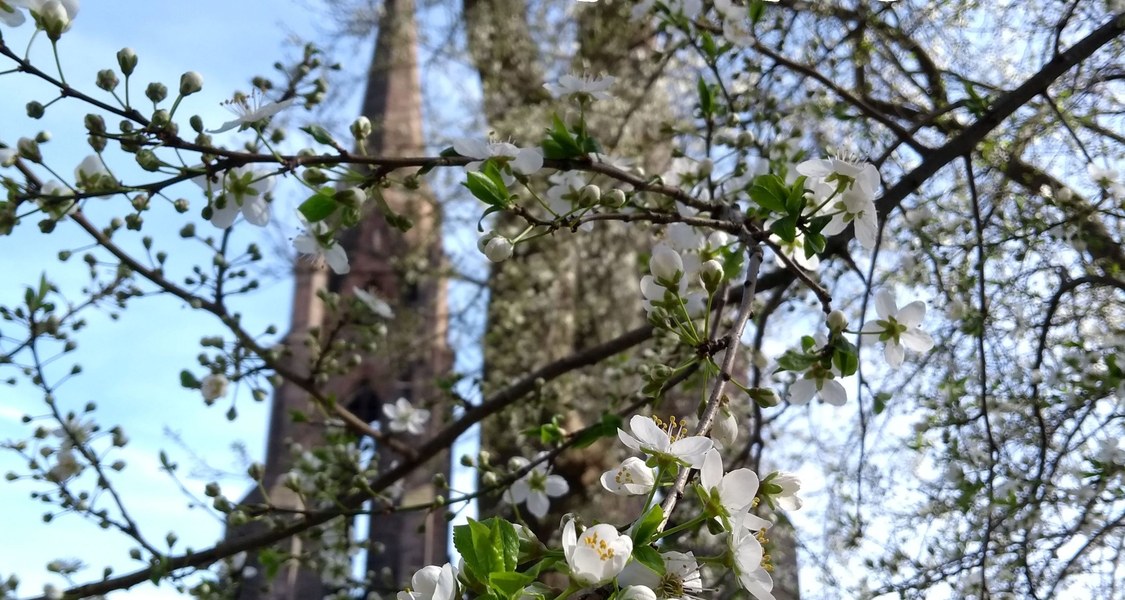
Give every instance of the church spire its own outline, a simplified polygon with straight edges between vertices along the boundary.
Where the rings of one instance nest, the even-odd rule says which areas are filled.
[[[447,341],[447,313],[440,215],[436,201],[426,186],[404,186],[401,181],[410,173],[395,172],[369,189],[369,197],[380,193],[387,209],[414,224],[405,234],[390,225],[378,202],[369,199],[364,218],[337,240],[348,254],[351,270],[344,276],[329,276],[322,266],[297,263],[292,324],[286,340],[295,372],[306,373],[309,367],[307,340],[333,330],[335,316],[325,308],[319,294],[323,289],[348,297],[358,288],[379,295],[392,305],[396,317],[387,324],[388,335],[374,352],[363,355],[358,366],[330,379],[323,387],[324,392],[370,423],[382,417],[381,406],[402,397],[432,410],[431,428],[421,437],[428,436],[440,426],[444,398],[435,382],[450,371],[453,359]],[[363,114],[371,120],[374,132],[366,141],[367,155],[392,156],[417,155],[423,153],[422,106],[414,0],[384,0],[363,106]],[[371,516],[367,571],[374,576],[370,592],[395,593],[420,567],[447,561],[447,527],[441,511]],[[285,487],[285,476],[293,466],[292,443],[299,443],[306,451],[324,442],[324,431],[320,425],[293,421],[292,413],[319,414],[304,391],[286,381],[275,391],[263,485],[273,506],[301,510],[300,499]],[[239,598],[281,600],[321,597],[327,592],[320,572],[288,562],[273,581],[251,580],[245,582]],[[449,456],[442,454],[402,482],[402,499],[407,505],[432,500],[437,493],[430,480],[437,473],[449,474]],[[376,448],[379,466],[384,469],[397,459],[392,450]],[[282,551],[299,555],[310,547],[295,539]],[[263,502],[257,489],[245,499],[250,503]],[[227,536],[241,536],[247,528],[238,528]]]

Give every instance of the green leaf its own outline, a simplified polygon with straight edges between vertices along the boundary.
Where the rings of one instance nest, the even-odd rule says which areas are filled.
[[[258,557],[259,563],[263,568],[268,579],[273,579],[277,574],[281,566],[284,561],[284,557],[280,551],[270,548],[259,550]]]
[[[697,90],[699,98],[699,104],[702,115],[707,118],[713,115],[715,109],[713,92],[702,76],[697,79]]]
[[[790,350],[784,353],[778,360],[780,370],[796,372],[803,372],[820,360],[816,355],[800,353]]]
[[[700,38],[701,46],[708,58],[713,59],[718,55],[718,49],[714,39],[710,32],[704,30]]]
[[[788,189],[786,193],[786,212],[792,216],[799,216],[803,211],[805,204],[805,191],[804,184],[806,177],[801,175]]]
[[[461,184],[469,189],[473,196],[490,206],[494,206],[503,207],[507,205],[509,197],[506,186],[498,186],[488,174],[481,172],[469,172],[467,175],[467,182]]]
[[[804,238],[804,243],[803,245],[806,258],[824,252],[826,248],[826,237],[819,233],[807,232]]]
[[[489,574],[489,587],[506,598],[515,599],[519,598],[524,587],[534,581],[534,578],[521,573],[509,572],[494,572]]]
[[[318,143],[329,145],[335,148],[338,146],[338,142],[334,139],[328,131],[322,127],[317,125],[310,125],[299,128],[310,136]]]
[[[841,336],[834,340],[834,349],[832,359],[833,363],[840,372],[842,376],[846,377],[855,374],[858,369],[858,350],[851,342]]]
[[[755,178],[754,182],[750,189],[750,195],[752,200],[764,209],[771,212],[783,213],[787,212],[783,195],[778,193],[777,187],[772,178],[777,178],[773,175],[762,175]]]
[[[832,218],[831,216],[820,216],[809,219],[808,225],[808,231],[812,233],[819,233],[831,222]]]
[[[665,575],[665,567],[663,559],[658,551],[646,544],[645,546],[635,547],[633,551],[633,558],[643,565],[660,575]]]
[[[655,504],[650,509],[634,527],[633,535],[634,547],[647,547],[655,535],[660,524],[663,519],[663,509],[659,504]]]
[[[551,143],[543,142],[544,153],[547,158],[560,159],[573,158],[584,154],[582,146],[558,115],[554,114],[552,118],[552,127],[548,131],[548,139]]]
[[[493,546],[499,549],[503,571],[509,572],[514,570],[518,564],[519,552],[519,538],[513,525],[505,519],[494,517],[485,522],[490,523],[494,541]]]
[[[764,15],[765,7],[765,2],[762,0],[753,0],[749,6],[749,16],[752,23],[757,24],[761,20]]]
[[[890,394],[883,392],[881,392],[874,395],[873,410],[876,415],[880,414],[885,410],[887,403],[891,398]]]
[[[200,381],[196,379],[194,375],[187,370],[182,370],[180,374],[180,382],[182,387],[189,389],[199,389],[201,385]]]
[[[497,571],[503,571],[503,559],[500,548],[493,540],[492,530],[489,526],[477,521],[470,520],[469,524],[472,538],[473,551],[480,562],[480,569],[477,574],[481,580],[487,580],[488,574]]]
[[[483,585],[483,580],[478,574],[488,572],[480,557],[475,551],[473,543],[472,524],[476,522],[469,518],[469,524],[454,526],[453,540],[455,547],[465,562],[465,573],[468,577],[470,582],[478,586]]]
[[[770,230],[785,242],[790,243],[796,239],[797,231],[796,225],[798,217],[794,216],[789,216],[777,220],[770,224]]]
[[[574,447],[581,448],[588,447],[600,439],[610,437],[616,437],[618,429],[622,428],[623,422],[620,416],[615,414],[605,413],[599,423],[586,429],[578,434],[574,443]]]
[[[330,188],[323,188],[315,194],[304,201],[298,208],[299,211],[309,223],[321,222],[335,212],[339,205],[335,199],[333,190]]]

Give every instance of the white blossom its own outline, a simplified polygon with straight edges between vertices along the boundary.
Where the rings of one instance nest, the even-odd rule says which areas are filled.
[[[204,377],[200,385],[201,392],[205,401],[210,403],[226,395],[229,385],[229,381],[225,375],[220,373],[213,373]]]
[[[263,103],[263,97],[259,91],[255,90],[249,95],[238,93],[230,100],[222,104],[235,114],[236,118],[226,122],[217,129],[209,130],[209,133],[222,133],[238,127],[245,127],[272,117],[279,112],[287,108],[297,101],[296,96],[280,102],[273,102]]]
[[[586,585],[597,585],[608,581],[619,574],[630,559],[633,547],[631,537],[621,534],[610,524],[598,524],[583,531],[581,537],[577,535],[574,520],[567,519],[563,528],[561,541],[566,561],[574,578]]]
[[[612,494],[624,496],[643,495],[648,494],[652,489],[655,483],[655,477],[651,468],[647,466],[642,459],[635,457],[628,457],[619,466],[603,473],[600,479],[601,485]]]
[[[320,238],[326,233],[327,227],[322,221],[307,226],[306,231],[293,239],[293,245],[299,253],[313,256],[318,260],[322,260],[337,274],[345,274],[351,271],[346,253],[342,246],[334,240],[325,241]]]
[[[483,161],[493,159],[502,164],[510,165],[513,170],[524,175],[531,175],[543,167],[543,153],[537,148],[520,148],[513,144],[506,142],[493,142],[470,138],[463,138],[454,141],[453,146],[455,151],[462,156],[477,160],[467,164],[466,168],[473,170],[478,169]]]
[[[726,513],[719,516],[721,521],[725,519],[732,524],[737,523],[744,527],[755,530],[763,529],[769,526],[769,522],[755,515],[745,514],[753,507],[759,486],[759,478],[755,472],[747,468],[740,468],[724,474],[721,456],[717,449],[712,449],[706,453],[700,472],[700,484],[707,493],[717,498],[719,506]]]
[[[574,95],[580,102],[609,99],[611,95],[608,91],[615,81],[614,77],[607,76],[592,78],[585,76],[576,76],[567,74],[560,77],[557,83],[547,83],[543,86],[556,98]]]
[[[270,222],[270,205],[267,196],[274,186],[274,178],[267,169],[256,169],[249,165],[230,168],[223,172],[218,181],[214,181],[206,173],[195,177],[191,180],[204,189],[211,200],[211,224],[221,229],[229,228],[240,213],[253,225],[264,226]]]
[[[353,292],[357,299],[374,314],[384,319],[389,320],[394,318],[394,312],[388,303],[374,294],[358,287],[353,287]]]
[[[712,448],[713,442],[708,438],[700,436],[685,436],[686,426],[673,417],[666,423],[653,418],[635,414],[630,421],[631,434],[618,428],[618,437],[627,447],[647,454],[669,459],[697,468],[701,466],[707,451]]]
[[[703,589],[699,565],[692,552],[685,553],[674,551],[661,553],[665,572],[663,576],[637,561],[629,562],[618,577],[618,584],[623,587],[630,586],[642,586],[657,591],[656,597],[667,600],[677,600],[681,598],[697,598]]]
[[[885,357],[888,364],[894,368],[900,367],[904,359],[904,347],[917,352],[927,352],[934,347],[934,340],[920,327],[926,311],[925,303],[919,301],[915,301],[899,309],[896,304],[893,293],[885,289],[879,291],[876,296],[876,309],[879,319],[865,323],[862,333],[867,334],[878,335],[880,340],[886,342]]]
[[[451,564],[447,563],[441,567],[432,565],[424,567],[415,573],[411,579],[412,590],[399,592],[396,600],[456,600],[462,596],[458,589],[457,579]]]
[[[564,496],[569,490],[569,486],[564,478],[555,474],[550,474],[546,465],[540,463],[513,484],[508,491],[509,500],[513,505],[525,502],[529,512],[538,518],[543,518],[549,510],[550,498]],[[514,470],[521,470],[531,462],[522,457],[515,457],[509,462]]]
[[[414,408],[411,402],[405,398],[400,398],[393,404],[382,404],[383,415],[388,419],[388,427],[395,432],[406,432],[417,436],[424,433],[426,425],[430,419],[431,411],[423,408]]]

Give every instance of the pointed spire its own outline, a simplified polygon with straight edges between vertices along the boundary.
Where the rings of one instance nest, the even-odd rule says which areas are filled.
[[[416,155],[421,153],[424,147],[422,128],[422,98],[419,74],[414,0],[384,0],[362,111],[362,113],[373,120],[374,131],[368,140],[368,153],[378,155]]]

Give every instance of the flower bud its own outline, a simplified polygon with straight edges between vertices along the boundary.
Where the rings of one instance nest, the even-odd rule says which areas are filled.
[[[578,196],[580,205],[584,207],[595,206],[601,199],[601,190],[597,185],[589,184],[582,187],[579,191]]]
[[[371,135],[372,131],[372,122],[365,116],[360,116],[351,124],[350,129],[351,133],[357,141],[361,141]]]
[[[834,310],[827,316],[827,325],[832,332],[842,332],[848,326],[848,319],[841,310]]]
[[[148,99],[154,103],[159,103],[166,99],[168,91],[167,87],[163,84],[158,82],[152,82],[146,87],[145,94]]]
[[[738,423],[737,418],[730,409],[729,405],[725,402],[720,405],[719,411],[712,425],[711,436],[714,441],[720,446],[727,448],[732,448],[737,439],[738,433]]]
[[[602,202],[605,206],[613,208],[619,208],[625,205],[627,200],[625,192],[619,189],[613,189],[602,195]]]
[[[151,172],[155,172],[159,170],[163,163],[152,150],[146,148],[137,152],[136,157],[137,163],[145,170]]]
[[[132,74],[138,62],[138,58],[134,50],[131,48],[126,47],[117,52],[117,59],[119,67],[124,75],[127,77]]]
[[[18,150],[11,148],[0,148],[0,167],[10,167],[14,165],[19,156]]]
[[[195,93],[201,90],[203,86],[203,80],[202,75],[195,71],[188,71],[181,76],[179,91],[182,96],[187,96]]]
[[[106,133],[106,126],[104,118],[99,115],[90,113],[85,116],[84,123],[87,130],[90,134],[100,135]]]
[[[29,138],[20,138],[17,143],[17,148],[21,157],[32,162],[38,163],[42,163],[42,156],[37,142]]]
[[[478,250],[482,253],[484,253],[486,247],[489,242],[497,236],[497,235],[494,231],[490,231],[479,238],[477,244]]]
[[[367,194],[362,188],[356,187],[350,187],[337,192],[335,196],[336,200],[346,207],[353,208],[360,208],[367,199]]]
[[[46,33],[49,39],[53,41],[58,41],[61,37],[62,33],[69,29],[71,22],[71,18],[67,11],[66,7],[58,0],[49,0],[40,6],[37,16],[39,25]]]
[[[28,117],[34,119],[42,118],[45,112],[45,108],[43,104],[37,101],[30,101],[25,106]]]
[[[189,124],[193,130],[197,133],[202,133],[204,127],[202,119],[199,115],[192,115],[189,120]]]
[[[708,177],[712,174],[714,165],[713,161],[710,159],[705,159],[699,162],[699,175],[702,177]]]
[[[700,267],[700,277],[706,290],[710,293],[714,293],[720,286],[724,277],[724,271],[722,265],[714,258],[703,263]]]
[[[753,388],[748,391],[751,399],[755,401],[760,407],[767,408],[775,406],[780,403],[779,395],[771,388]]]
[[[650,272],[659,284],[677,285],[683,273],[683,262],[681,256],[668,245],[662,243],[655,246],[650,261]]]
[[[489,241],[485,246],[484,253],[489,260],[493,262],[502,262],[510,257],[513,253],[513,245],[511,241],[502,236],[496,236]]]
[[[329,181],[328,175],[322,170],[318,168],[312,167],[305,170],[302,175],[305,182],[315,186],[323,185]]]
[[[171,124],[171,115],[169,111],[165,109],[159,109],[153,112],[151,119],[151,123],[154,128],[161,129],[165,128]]]
[[[98,71],[96,78],[96,86],[101,89],[107,91],[113,91],[119,83],[119,80],[115,72],[111,69],[104,69]]]
[[[658,600],[655,592],[650,588],[644,585],[631,585],[622,590],[617,596],[618,600]]]

